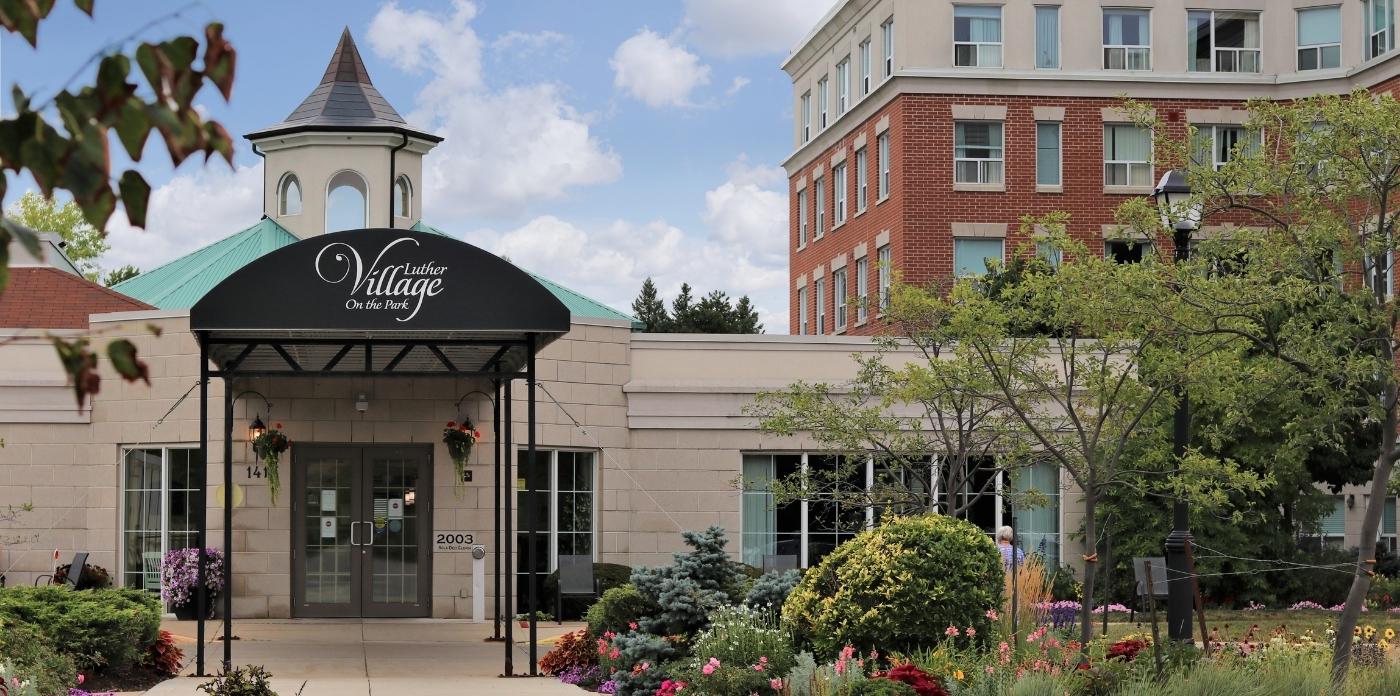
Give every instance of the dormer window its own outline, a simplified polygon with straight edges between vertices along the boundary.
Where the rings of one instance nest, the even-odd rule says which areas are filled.
[[[279,185],[278,192],[278,216],[296,215],[302,213],[302,194],[298,179],[295,174],[289,172],[284,175]]]
[[[334,175],[328,183],[325,218],[325,232],[329,233],[343,230],[363,228],[367,225],[367,210],[368,190],[364,179],[356,172],[349,170],[342,170]]]
[[[397,218],[406,218],[411,217],[412,207],[412,185],[409,179],[406,175],[401,175],[396,179],[394,187],[394,203],[393,216]]]

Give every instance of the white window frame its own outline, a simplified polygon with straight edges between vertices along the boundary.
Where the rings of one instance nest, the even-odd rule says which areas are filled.
[[[1041,10],[1054,11],[1057,39],[1054,66],[1040,66],[1040,55],[1041,47],[1037,44],[1035,48],[1036,54],[1034,63],[1037,70],[1058,70],[1062,69],[1063,36],[1061,18],[1061,5],[1035,5],[1034,10],[1035,19],[1038,23],[1038,16]]]
[[[1366,41],[1364,47],[1366,61],[1390,53],[1395,47],[1395,27],[1396,23],[1395,0],[1363,0],[1363,17]],[[1381,3],[1385,17],[1383,26],[1377,28],[1372,25],[1375,3]]]
[[[813,186],[814,192],[815,212],[815,220],[816,224],[814,232],[813,241],[821,239],[824,235],[825,231],[826,216],[825,203],[826,199],[825,190],[825,181],[823,177],[815,177]]]
[[[825,277],[815,278],[814,285],[815,300],[816,310],[815,314],[816,320],[816,331],[817,335],[824,335],[826,331],[825,296]]]
[[[862,214],[867,209],[868,197],[868,167],[867,148],[863,147],[856,151],[855,156],[856,180],[856,215]]]
[[[808,302],[808,287],[804,285],[798,289],[798,304],[799,322],[798,320],[799,335],[806,335],[809,333]]]
[[[1260,48],[1217,47],[1216,39],[1217,14],[1253,14],[1255,23],[1262,29],[1262,13],[1257,11],[1241,10],[1222,11],[1216,10],[1188,10],[1188,35],[1191,28],[1189,23],[1192,15],[1203,14],[1208,15],[1209,34],[1210,70],[1204,71],[1197,68],[1194,55],[1188,55],[1187,72],[1213,72],[1243,74],[1258,74],[1262,69],[1262,55],[1263,37],[1260,33]],[[1223,54],[1234,54],[1234,62],[1237,69],[1231,70],[1220,69],[1220,59]],[[1239,69],[1247,55],[1252,53],[1254,70]]]
[[[877,249],[878,276],[879,312],[882,316],[889,305],[892,281],[892,252],[889,244],[884,244]]]
[[[848,193],[847,168],[846,162],[842,162],[832,168],[833,202],[833,228],[838,227],[845,223],[848,215],[847,198]]]
[[[871,42],[871,37],[866,37],[859,45],[859,53],[861,60],[860,66],[861,70],[860,76],[861,82],[861,86],[859,97],[863,98],[871,92],[872,85],[871,74],[872,67]]]
[[[798,215],[798,232],[797,247],[800,249],[806,246],[808,238],[808,205],[807,190],[805,187],[797,191]]]
[[[1101,11],[1104,15],[1115,12],[1128,11],[1145,14],[1147,18],[1147,44],[1108,44],[1103,33],[1103,24],[1101,15],[1100,31],[1103,53],[1103,70],[1148,71],[1152,69],[1152,45],[1151,41],[1152,23],[1151,11],[1145,8],[1127,7],[1106,7]],[[1121,57],[1122,67],[1111,67],[1110,51],[1117,51]],[[1130,60],[1130,56],[1141,56],[1141,65],[1136,67],[1130,65],[1136,61]]]
[[[848,55],[837,64],[836,71],[837,91],[836,115],[837,119],[844,114],[850,107],[850,56]]]
[[[1387,265],[1384,279],[1387,289],[1385,296],[1388,300],[1393,298],[1395,294],[1395,250],[1387,250],[1386,255],[1386,261]],[[1368,287],[1374,272],[1374,264],[1373,257],[1366,253],[1363,257],[1363,286]]]
[[[1064,157],[1063,142],[1063,123],[1056,121],[1038,121],[1035,123],[1036,129],[1036,185],[1042,187],[1063,187],[1063,161]],[[1056,139],[1055,148],[1057,152],[1057,168],[1055,174],[1055,183],[1042,183],[1041,178],[1039,153],[1042,149],[1040,131],[1042,126],[1053,126],[1056,131]]]
[[[1151,186],[1151,182],[1153,170],[1153,162],[1151,158],[1153,150],[1152,133],[1148,130],[1149,145],[1148,150],[1149,158],[1146,162],[1134,160],[1108,159],[1105,151],[1104,172],[1104,186],[1137,186],[1142,185]],[[1127,175],[1124,184],[1112,184],[1108,174],[1110,166],[1122,166]],[[1135,166],[1146,168],[1145,184],[1134,184],[1132,174]],[[1110,128],[1125,127],[1137,127],[1133,124],[1115,123],[1104,123],[1103,136],[1106,141]]]
[[[877,135],[877,166],[878,170],[877,191],[877,202],[884,200],[890,196],[890,142],[889,131],[887,130]]]
[[[953,53],[952,62],[954,67],[989,68],[1002,68],[1004,64],[1004,54],[1005,28],[1003,8],[998,5],[994,6],[982,5],[954,5],[953,42]],[[962,8],[972,8],[983,9],[993,6],[998,12],[997,22],[1002,40],[997,42],[961,41],[957,40],[956,32],[957,11]],[[974,62],[970,64],[959,64],[958,59],[958,48],[962,46],[969,46],[973,47]],[[989,63],[990,59],[983,60],[983,49],[995,47],[997,58],[995,65]]]
[[[801,106],[801,133],[802,143],[810,142],[811,136],[811,91],[809,90],[802,95],[800,100]]]
[[[846,267],[832,271],[833,297],[833,306],[835,313],[835,331],[839,333],[844,332],[848,325],[848,288]]]
[[[112,580],[114,587],[126,588],[126,576],[129,570],[126,566],[127,546],[127,533],[132,530],[127,529],[126,476],[127,458],[129,452],[140,450],[159,450],[161,458],[160,485],[159,501],[160,505],[159,533],[161,559],[171,549],[170,544],[170,455],[170,450],[187,450],[193,453],[201,452],[198,444],[171,443],[167,444],[134,444],[121,446],[117,508],[118,516],[117,529],[118,541],[116,575]],[[192,491],[190,500],[192,514],[196,514],[203,502],[196,489],[181,489]],[[207,482],[208,468],[207,463],[203,465],[202,472]],[[145,589],[141,586],[134,589]]]
[[[954,121],[954,184],[980,184],[991,185],[1004,184],[1005,176],[1005,124],[1000,121]],[[995,124],[1001,136],[999,144],[983,146],[957,146],[957,131],[968,124]],[[982,148],[1000,153],[1000,157],[979,158],[960,156],[959,149],[965,149],[969,147]],[[977,177],[970,181],[959,178],[961,174],[959,164],[966,162],[976,163]],[[995,180],[990,177],[993,162],[997,165],[996,169],[999,173]]]
[[[856,291],[856,321],[857,325],[863,324],[867,321],[868,313],[867,309],[868,293],[868,257],[863,256],[855,261],[856,270],[855,277],[857,286]]]
[[[829,88],[828,76],[823,76],[818,83],[818,114],[819,112],[818,127],[819,131],[824,130],[829,124],[828,116]]]
[[[599,503],[601,499],[598,475],[600,468],[600,451],[583,448],[556,447],[552,448],[537,448],[536,453],[548,453],[549,480],[548,525],[548,546],[547,573],[553,573],[558,569],[559,543],[558,507],[560,494],[558,471],[559,453],[564,452],[590,454],[592,470],[590,476],[591,488],[589,492],[592,500],[590,515],[591,554],[594,561],[598,561],[601,551],[599,547]],[[527,452],[526,448],[517,444],[517,462],[523,460]],[[528,574],[528,570],[524,571],[514,569],[517,579]],[[513,492],[517,494],[527,492],[520,489]]]
[[[1235,142],[1243,142],[1243,138],[1256,138],[1255,147],[1262,147],[1262,136],[1259,131],[1248,129],[1243,126],[1237,125],[1207,124],[1192,124],[1196,127],[1198,137],[1203,138],[1209,145],[1212,168],[1218,171],[1230,160],[1221,158],[1221,152],[1216,146],[1222,132],[1233,132],[1238,131],[1243,137]]]
[[[1339,33],[1335,42],[1316,44],[1302,44],[1301,39],[1302,19],[1305,13],[1324,11],[1335,12],[1339,15],[1338,24],[1340,24],[1341,5],[1298,8],[1295,12],[1295,27],[1297,70],[1301,72],[1316,70],[1340,68],[1341,38]],[[1329,66],[1323,64],[1324,49],[1336,48],[1337,64]],[[1302,63],[1302,57],[1305,52],[1310,52],[1314,53],[1316,68],[1303,68]]]
[[[882,24],[882,43],[884,70],[883,79],[886,80],[893,76],[894,36],[894,19],[891,17]]]

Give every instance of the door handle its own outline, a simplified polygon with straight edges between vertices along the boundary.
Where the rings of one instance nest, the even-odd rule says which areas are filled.
[[[373,522],[369,521],[365,521],[364,524],[368,525],[369,532],[367,537],[368,541],[361,545],[367,547],[372,547],[375,533],[374,530]]]
[[[359,522],[352,521],[350,527],[350,545],[355,546],[359,545],[356,539],[355,534],[357,527],[357,525],[361,523]]]

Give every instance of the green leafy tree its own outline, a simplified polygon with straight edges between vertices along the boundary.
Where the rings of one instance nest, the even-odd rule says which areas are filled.
[[[133,162],[141,161],[149,135],[156,133],[176,166],[193,154],[219,155],[232,164],[233,140],[219,122],[202,118],[194,106],[205,84],[213,85],[227,101],[231,96],[237,54],[223,35],[223,25],[214,21],[204,27],[202,40],[187,35],[160,42],[141,42],[128,54],[126,45],[138,41],[135,35],[120,43],[121,49],[92,56],[96,67],[94,82],[76,88],[67,83],[51,96],[37,98],[16,84],[11,92],[10,112],[0,122],[0,198],[13,178],[28,173],[46,199],[59,190],[66,191],[94,229],[103,230],[120,201],[130,224],[144,228],[151,187],[135,167],[114,174],[109,153],[113,137]],[[100,386],[96,357],[87,339],[51,338],[72,383],[80,407]],[[39,29],[56,4],[54,0],[0,3],[0,26],[37,48]],[[0,217],[0,293],[8,282],[9,244],[16,241],[38,254],[38,237],[32,229],[7,217]],[[120,375],[127,380],[148,379],[148,371],[130,340],[109,341],[105,352]],[[73,0],[77,8],[91,17],[95,0]],[[134,66],[142,83],[133,82]]]
[[[107,272],[102,281],[104,286],[111,287],[121,282],[140,275],[140,270],[133,265],[128,264],[111,270]]]
[[[83,212],[74,201],[58,202],[31,191],[26,193],[5,212],[5,217],[19,224],[39,232],[57,233],[65,243],[64,252],[87,278],[95,281],[101,272],[97,261],[110,247],[103,234],[87,222]]]
[[[637,298],[633,301],[632,306],[633,313],[636,318],[646,325],[646,330],[653,332],[666,332],[671,322],[671,319],[651,277],[647,277],[644,282]]]
[[[1400,105],[1393,96],[1359,91],[1349,95],[1320,96],[1287,103],[1251,102],[1246,130],[1261,137],[1243,138],[1218,169],[1192,157],[1205,135],[1163,121],[1134,103],[1140,122],[1156,131],[1157,160],[1183,168],[1206,221],[1225,219],[1239,223],[1230,236],[1244,262],[1218,280],[1184,275],[1176,279],[1185,302],[1195,306],[1193,331],[1238,337],[1250,343],[1256,351],[1291,369],[1291,389],[1317,406],[1308,420],[1286,424],[1286,432],[1314,428],[1311,436],[1340,444],[1358,419],[1375,421],[1379,431],[1378,453],[1370,471],[1371,491],[1385,491],[1400,452],[1396,437],[1400,413],[1396,350],[1400,313],[1391,284],[1394,254],[1400,243]],[[1333,679],[1341,683],[1350,665],[1352,636],[1369,588],[1384,495],[1371,495],[1362,518],[1360,545],[1344,610],[1339,618],[1333,657]],[[1119,218],[1141,228],[1151,226],[1155,217],[1143,202],[1133,202],[1120,209]]]

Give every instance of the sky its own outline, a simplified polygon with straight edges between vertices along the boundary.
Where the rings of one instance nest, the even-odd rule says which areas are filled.
[[[626,312],[645,278],[652,277],[668,301],[686,281],[698,296],[715,289],[752,298],[768,333],[787,333],[787,187],[780,163],[792,150],[791,82],[778,64],[830,7],[834,0],[252,0],[204,2],[98,0],[93,19],[63,0],[42,27],[37,51],[8,33],[0,37],[0,111],[12,114],[10,86],[41,97],[91,80],[90,55],[135,36],[146,41],[202,32],[205,22],[220,20],[238,53],[237,79],[229,103],[207,87],[198,106],[237,136],[283,120],[317,84],[344,26],[351,29],[375,86],[411,124],[446,138],[425,160],[424,221]],[[146,230],[133,229],[119,211],[107,228],[112,250],[101,261],[107,269],[130,263],[146,270],[256,223],[261,213],[262,162],[239,136],[234,165],[192,158],[175,169],[153,139],[138,167],[154,187]],[[6,194],[7,206],[33,183],[16,179]],[[128,164],[114,145],[113,169]]]

